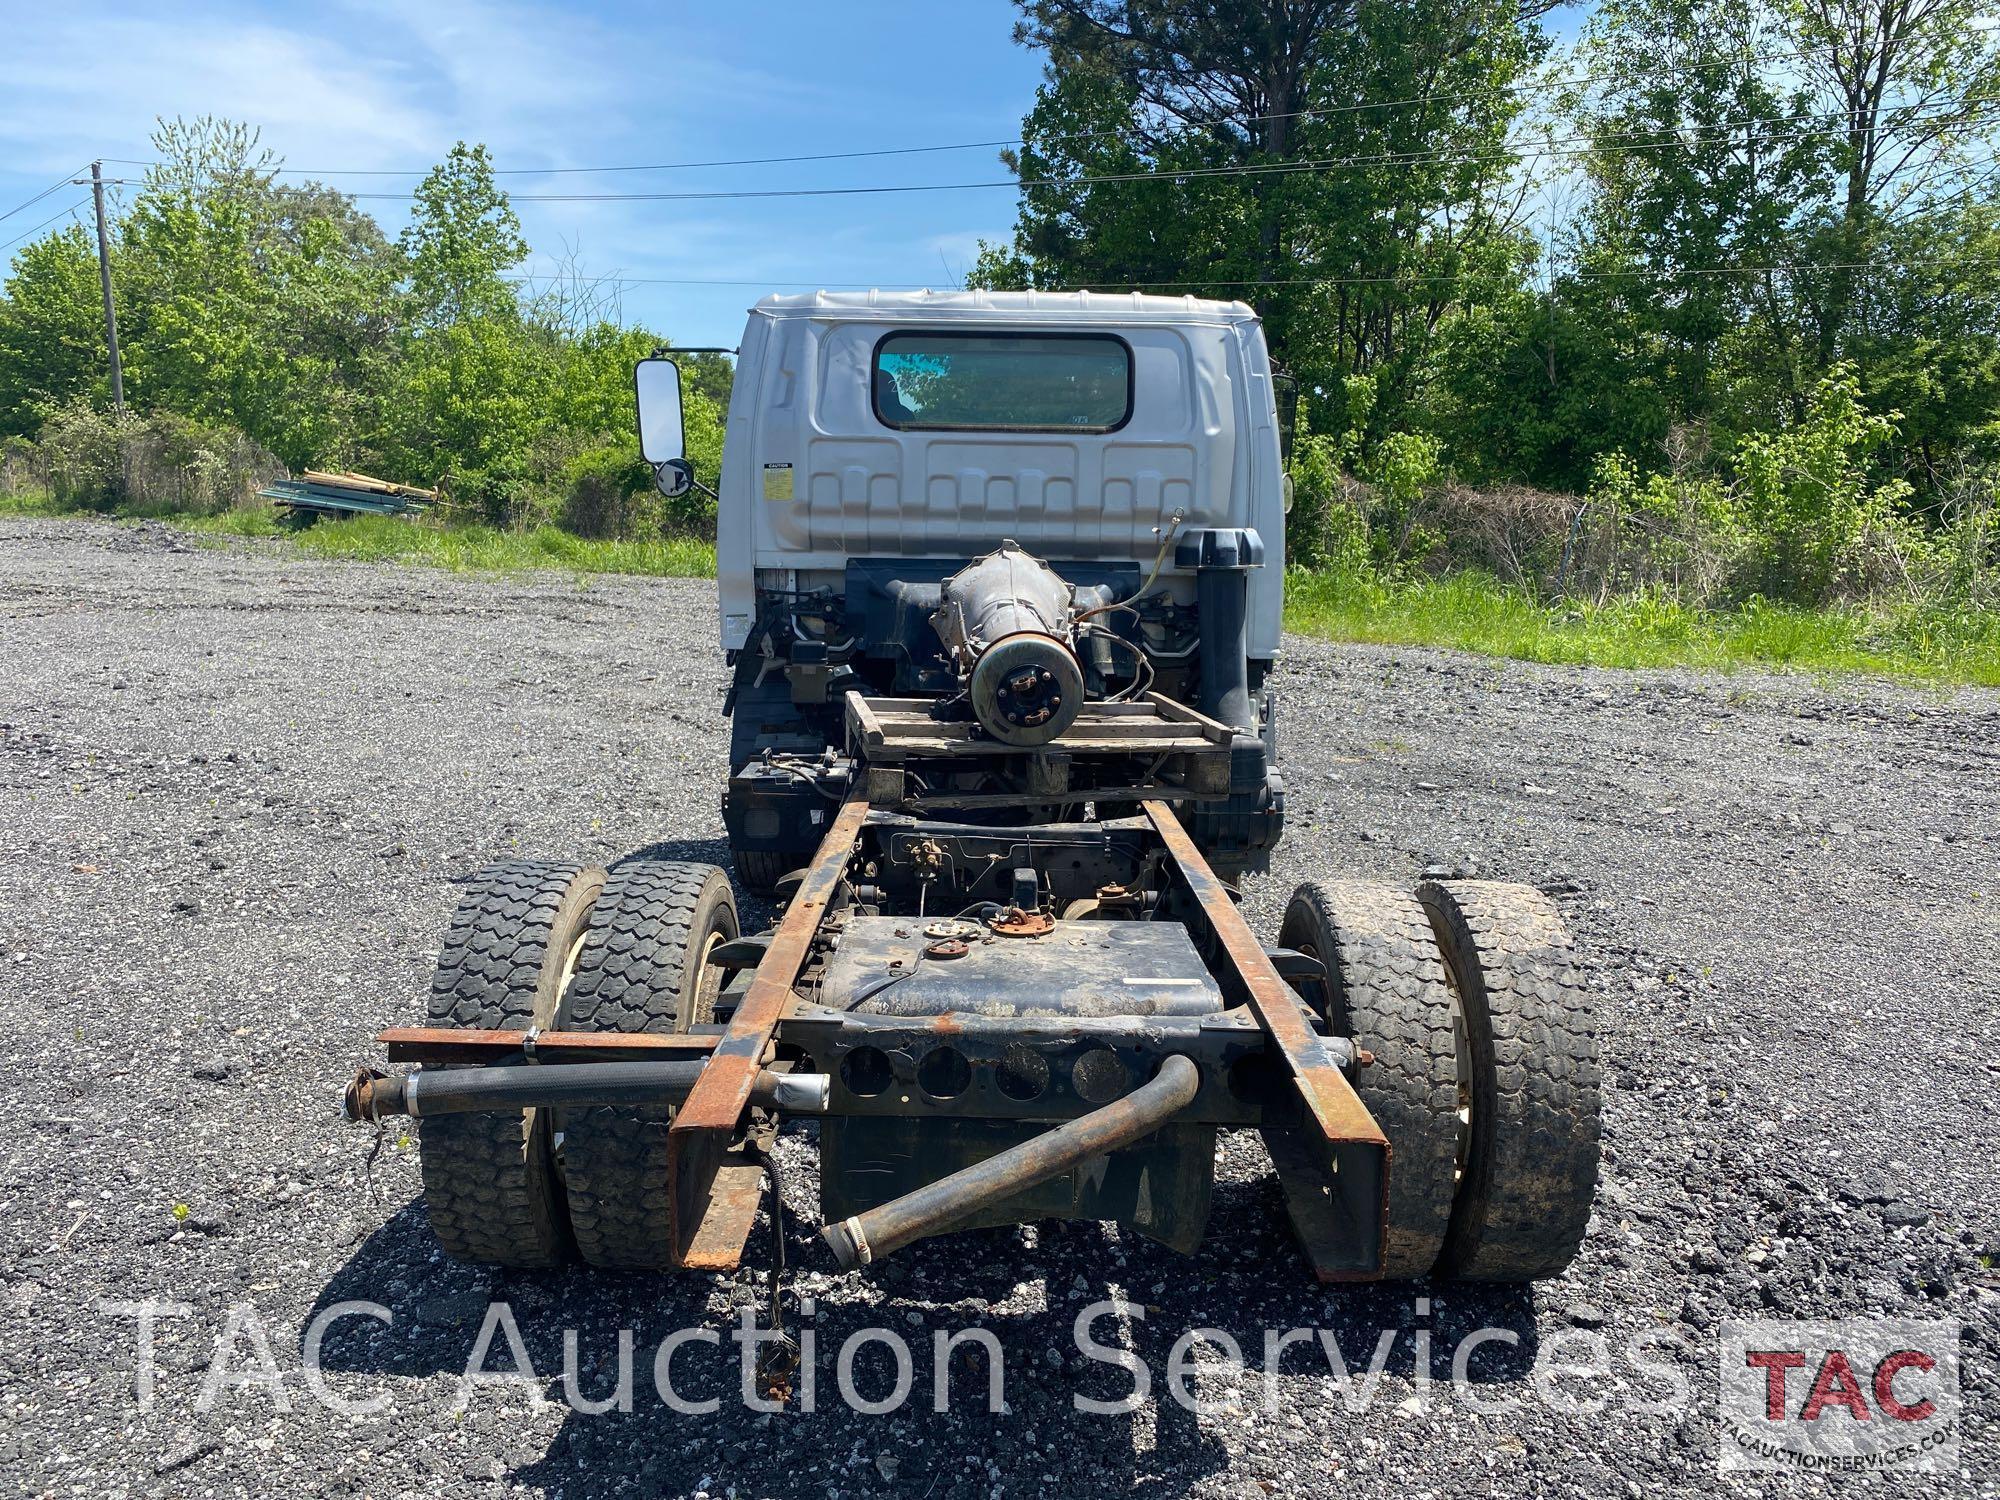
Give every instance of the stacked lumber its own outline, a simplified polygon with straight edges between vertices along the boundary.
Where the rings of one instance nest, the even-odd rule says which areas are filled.
[[[300,477],[277,481],[259,490],[258,494],[298,514],[373,514],[408,515],[437,500],[436,490],[400,484],[351,471],[322,471],[307,469]]]
[[[402,497],[427,502],[434,502],[437,497],[435,490],[395,483],[352,471],[319,471],[307,469],[302,476],[306,482],[327,487],[357,489]]]

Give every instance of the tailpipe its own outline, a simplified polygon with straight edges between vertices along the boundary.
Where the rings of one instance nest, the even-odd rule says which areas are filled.
[[[1190,1059],[1176,1054],[1165,1059],[1157,1075],[1129,1095],[908,1194],[824,1229],[821,1234],[844,1269],[866,1266],[923,1237],[936,1234],[998,1202],[1067,1173],[1085,1161],[1132,1145],[1158,1129],[1194,1101],[1200,1087],[1200,1071]]]

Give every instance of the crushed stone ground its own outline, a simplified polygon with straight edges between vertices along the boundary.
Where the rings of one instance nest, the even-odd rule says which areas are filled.
[[[1248,914],[1269,937],[1296,881],[1336,871],[1412,884],[1427,867],[1536,883],[1556,896],[1604,993],[1605,1179],[1584,1254],[1563,1279],[1534,1288],[1316,1287],[1305,1273],[1255,1137],[1225,1136],[1210,1241],[1188,1260],[1091,1223],[980,1233],[924,1244],[864,1277],[839,1274],[819,1240],[809,1131],[785,1137],[789,1246],[825,1366],[815,1414],[680,1416],[650,1393],[650,1354],[672,1329],[731,1321],[762,1278],[488,1274],[443,1260],[425,1224],[414,1150],[394,1131],[368,1169],[369,1133],[338,1121],[337,1094],[379,1027],[417,1019],[438,936],[465,876],[497,856],[726,858],[718,807],[727,740],[712,583],[670,580],[464,577],[423,569],[303,561],[269,545],[208,546],[163,526],[0,520],[0,1358],[0,1495],[147,1495],[1397,1495],[1794,1494],[1819,1481],[1717,1478],[1716,1327],[1724,1318],[1905,1316],[1964,1324],[1965,1418],[1958,1476],[1889,1478],[1874,1493],[1994,1492],[2000,1129],[2000,695],[1785,676],[1543,668],[1439,651],[1363,649],[1290,639],[1279,685],[1292,820],[1271,876],[1253,882]],[[621,1327],[640,1349],[635,1411],[592,1417],[491,1390],[452,1410],[488,1297],[509,1301],[540,1373],[561,1372],[563,1329],[577,1329],[585,1392],[608,1391]],[[1536,1354],[1593,1329],[1613,1344],[1658,1329],[1693,1401],[1678,1414],[1633,1413],[1628,1377],[1600,1416],[1552,1412],[1534,1391]],[[897,1327],[916,1349],[916,1394],[899,1413],[871,1418],[828,1398],[834,1351],[851,1330]],[[1072,1395],[1120,1396],[1130,1378],[1075,1351],[1077,1310],[1115,1294],[1145,1307],[1130,1327],[1155,1397],[1123,1416],[1078,1415]],[[213,1344],[233,1303],[254,1306],[288,1375],[289,1413],[254,1386],[195,1410]],[[1368,1409],[1350,1412],[1308,1346],[1264,1378],[1264,1329],[1326,1328],[1358,1366],[1388,1329],[1395,1349]],[[978,1366],[959,1371],[951,1410],[931,1412],[931,1335],[983,1325],[1004,1343],[1006,1413],[984,1411]],[[391,1398],[376,1415],[336,1416],[298,1378],[300,1330],[344,1298],[384,1303],[395,1321],[337,1323],[324,1362],[337,1393]],[[1192,1383],[1216,1408],[1200,1416],[1163,1397],[1172,1342],[1196,1325],[1235,1335],[1251,1369],[1234,1383],[1209,1349]],[[156,1401],[137,1407],[133,1329],[98,1303],[154,1297],[190,1307],[160,1326]],[[1448,1350],[1484,1324],[1516,1335],[1473,1363],[1482,1416],[1451,1398]],[[697,1344],[674,1365],[686,1394],[732,1396],[735,1367]],[[893,1374],[879,1347],[859,1363],[872,1394]],[[1427,1391],[1412,1351],[1422,1328],[1438,1351]]]

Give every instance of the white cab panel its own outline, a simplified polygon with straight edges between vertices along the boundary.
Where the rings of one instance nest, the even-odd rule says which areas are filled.
[[[964,292],[831,294],[767,298],[751,310],[729,414],[718,530],[724,645],[741,646],[751,627],[756,587],[834,583],[851,557],[970,559],[1011,537],[1061,571],[1064,561],[1128,561],[1150,569],[1171,515],[1183,512],[1183,526],[1252,526],[1263,536],[1268,564],[1251,578],[1251,653],[1264,658],[1277,654],[1283,563],[1282,479],[1268,360],[1260,327],[1244,304],[1132,295]],[[1132,407],[1125,423],[1108,432],[898,430],[878,418],[872,398],[876,346],[887,334],[912,331],[994,334],[1012,331],[1111,334],[1131,350]],[[1192,577],[1174,581],[1175,594],[1192,598]]]

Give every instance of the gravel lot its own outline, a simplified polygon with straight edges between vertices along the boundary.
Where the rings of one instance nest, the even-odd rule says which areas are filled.
[[[670,580],[491,580],[198,547],[165,528],[0,520],[0,1025],[0,1495],[1183,1494],[1607,1495],[1814,1492],[1823,1482],[1716,1475],[1715,1324],[1726,1317],[1910,1316],[1964,1324],[1965,1419],[1956,1479],[1890,1478],[1875,1494],[1997,1493],[1999,1160],[2000,697],[1788,678],[1542,669],[1457,655],[1292,643],[1282,682],[1293,818],[1274,873],[1252,892],[1253,922],[1273,935],[1285,893],[1306,875],[1346,869],[1409,883],[1432,864],[1538,883],[1557,894],[1606,992],[1606,1165],[1597,1218],[1579,1264],[1531,1293],[1416,1286],[1321,1290],[1304,1273],[1254,1139],[1228,1140],[1210,1243],[1186,1260],[1089,1224],[981,1234],[922,1245],[866,1279],[839,1275],[819,1242],[809,1141],[787,1136],[789,1249],[823,1361],[817,1412],[762,1417],[734,1400],[735,1348],[688,1345],[672,1368],[683,1396],[728,1396],[715,1416],[675,1414],[651,1390],[651,1354],[672,1329],[729,1322],[760,1293],[768,1236],[736,1279],[484,1274],[442,1260],[426,1227],[410,1143],[339,1123],[336,1096],[378,1027],[417,1018],[436,939],[464,876],[498,855],[724,857],[717,803],[726,746],[711,584]],[[915,1349],[916,1395],[892,1416],[858,1414],[833,1395],[834,1350],[865,1326],[897,1328]],[[1075,1350],[1078,1309],[1115,1294],[1145,1306],[1129,1327],[1157,1398],[1122,1416],[1077,1414],[1072,1395],[1121,1396],[1132,1378]],[[489,1296],[508,1301],[554,1401],[487,1388],[453,1411]],[[1358,1367],[1386,1330],[1393,1347],[1373,1402],[1350,1412],[1310,1343],[1264,1371],[1264,1329],[1325,1329]],[[989,1415],[977,1359],[933,1414],[931,1335],[986,1326],[1002,1339],[1007,1410]],[[1595,1330],[1612,1344],[1618,1378],[1556,1384],[1611,1400],[1602,1415],[1551,1410],[1532,1371]],[[394,1323],[343,1319],[325,1341],[326,1383],[348,1400],[386,1394],[382,1411],[339,1415],[311,1398],[300,1374],[302,1329],[343,1299],[384,1303]],[[255,1385],[196,1402],[232,1304],[258,1315],[234,1345],[244,1370],[264,1329],[290,1410]],[[564,1328],[577,1329],[585,1393],[611,1388],[619,1328],[635,1332],[636,1409],[586,1417],[561,1404]],[[1234,1381],[1212,1345],[1192,1385],[1215,1409],[1197,1415],[1164,1395],[1175,1338],[1203,1324],[1238,1338],[1250,1370]],[[1650,1329],[1691,1394],[1685,1410],[1648,1415],[1625,1345]],[[154,1399],[141,1408],[133,1322],[98,1305],[150,1297],[188,1306],[159,1324]],[[1473,1360],[1478,1414],[1448,1384],[1453,1345],[1488,1323],[1519,1336]],[[871,1397],[893,1373],[879,1343],[859,1363]]]

